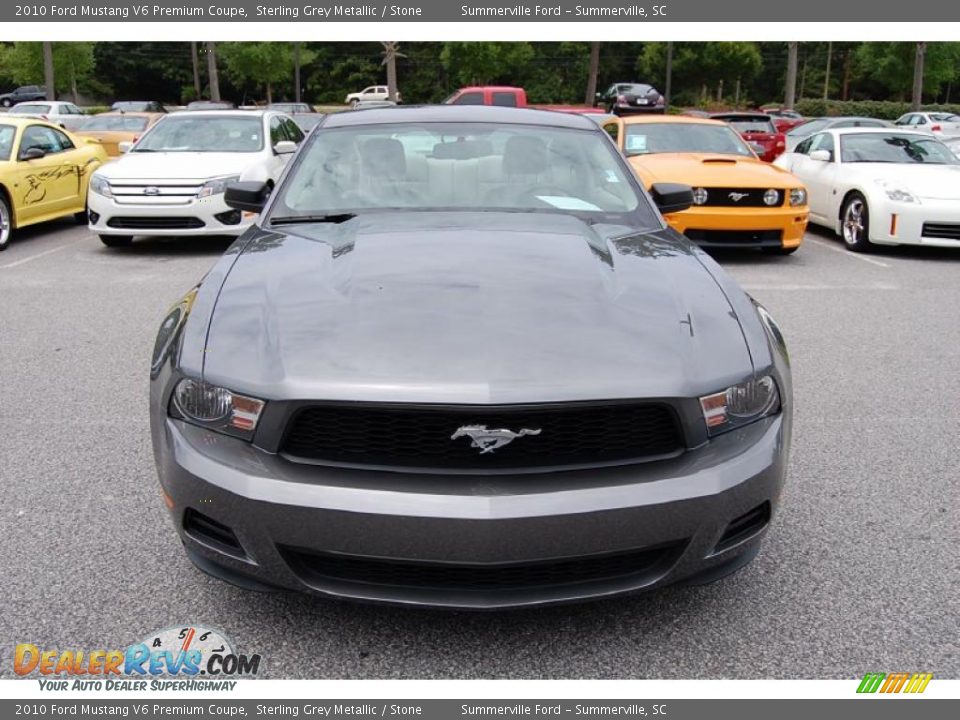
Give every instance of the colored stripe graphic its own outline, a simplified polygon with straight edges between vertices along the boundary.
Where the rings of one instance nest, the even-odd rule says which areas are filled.
[[[856,692],[869,694],[878,692],[883,694],[904,693],[918,694],[923,693],[932,678],[932,673],[908,673],[903,672],[890,674],[880,673],[869,673],[865,674]]]

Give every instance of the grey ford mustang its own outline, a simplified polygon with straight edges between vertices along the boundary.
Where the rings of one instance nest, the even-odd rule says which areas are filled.
[[[227,188],[229,205],[262,215],[163,321],[153,354],[151,392],[152,439],[163,496],[189,557],[202,571],[251,589],[290,589],[359,600],[467,608],[494,608],[566,602],[722,577],[752,560],[779,501],[790,442],[792,400],[787,354],[777,324],[713,260],[666,226],[660,214],[690,205],[689,187],[659,184],[647,195],[604,132],[586,117],[531,110],[452,106],[390,109],[325,116],[274,188],[242,181]]]

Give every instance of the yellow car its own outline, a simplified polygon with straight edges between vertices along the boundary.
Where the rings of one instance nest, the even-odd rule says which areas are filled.
[[[13,231],[18,228],[65,216],[74,215],[78,222],[86,223],[85,210],[90,175],[107,159],[106,151],[93,141],[87,141],[47,122],[27,117],[6,116],[0,116],[0,251],[7,248]]]
[[[694,204],[690,209],[664,216],[670,225],[699,245],[706,247],[758,247],[771,253],[788,254],[799,249],[808,221],[807,193],[802,183],[790,173],[760,160],[752,150],[728,124],[720,121],[688,116],[640,116],[606,119],[600,124],[614,139],[642,183],[649,189],[654,182],[671,182],[689,185],[694,189]]]
[[[100,143],[104,148],[109,156],[114,157],[121,155],[119,145],[123,142],[135,142],[146,130],[163,117],[164,113],[128,112],[108,112],[95,115],[83,123],[74,133],[80,137],[91,138]]]

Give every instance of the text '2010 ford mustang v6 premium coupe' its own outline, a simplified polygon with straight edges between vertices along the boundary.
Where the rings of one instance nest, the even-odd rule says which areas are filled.
[[[226,203],[261,216],[163,321],[152,358],[151,431],[163,495],[190,559],[208,573],[246,587],[291,589],[360,600],[468,608],[492,608],[575,601],[683,582],[702,583],[724,576],[752,559],[779,502],[791,433],[791,383],[783,337],[773,320],[709,256],[667,226],[660,214],[690,206],[690,187],[658,184],[644,191],[604,131],[585,117],[531,110],[445,106],[389,109],[324,117],[272,192],[263,183],[241,182],[227,187]]]

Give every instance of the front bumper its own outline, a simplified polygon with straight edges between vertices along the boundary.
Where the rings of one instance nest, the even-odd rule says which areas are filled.
[[[190,198],[182,202],[173,203],[160,198],[145,198],[132,202],[127,195],[122,202],[92,192],[88,194],[88,209],[89,229],[99,235],[190,236],[238,236],[253,224],[257,216],[252,213],[241,213],[230,208],[225,203],[223,194],[202,198]]]
[[[703,206],[693,206],[687,210],[669,215],[665,218],[672,227],[704,247],[773,247],[792,248],[800,245],[807,226],[809,212],[807,206],[766,208],[752,207],[747,208]]]
[[[905,244],[947,248],[960,248],[960,213],[956,200],[943,200],[921,199],[920,203],[906,203],[872,199],[868,201],[870,216],[870,238],[873,243],[893,245]]]
[[[485,609],[577,601],[662,586],[679,581],[698,582],[727,574],[752,558],[778,501],[784,479],[789,433],[789,416],[779,415],[723,435],[675,459],[620,467],[537,475],[426,475],[343,469],[295,463],[263,451],[246,442],[167,418],[154,418],[153,438],[160,482],[175,525],[191,559],[205,571],[249,588],[298,590],[328,596],[389,603]],[[731,536],[731,524],[760,510],[762,516],[743,532]]]

